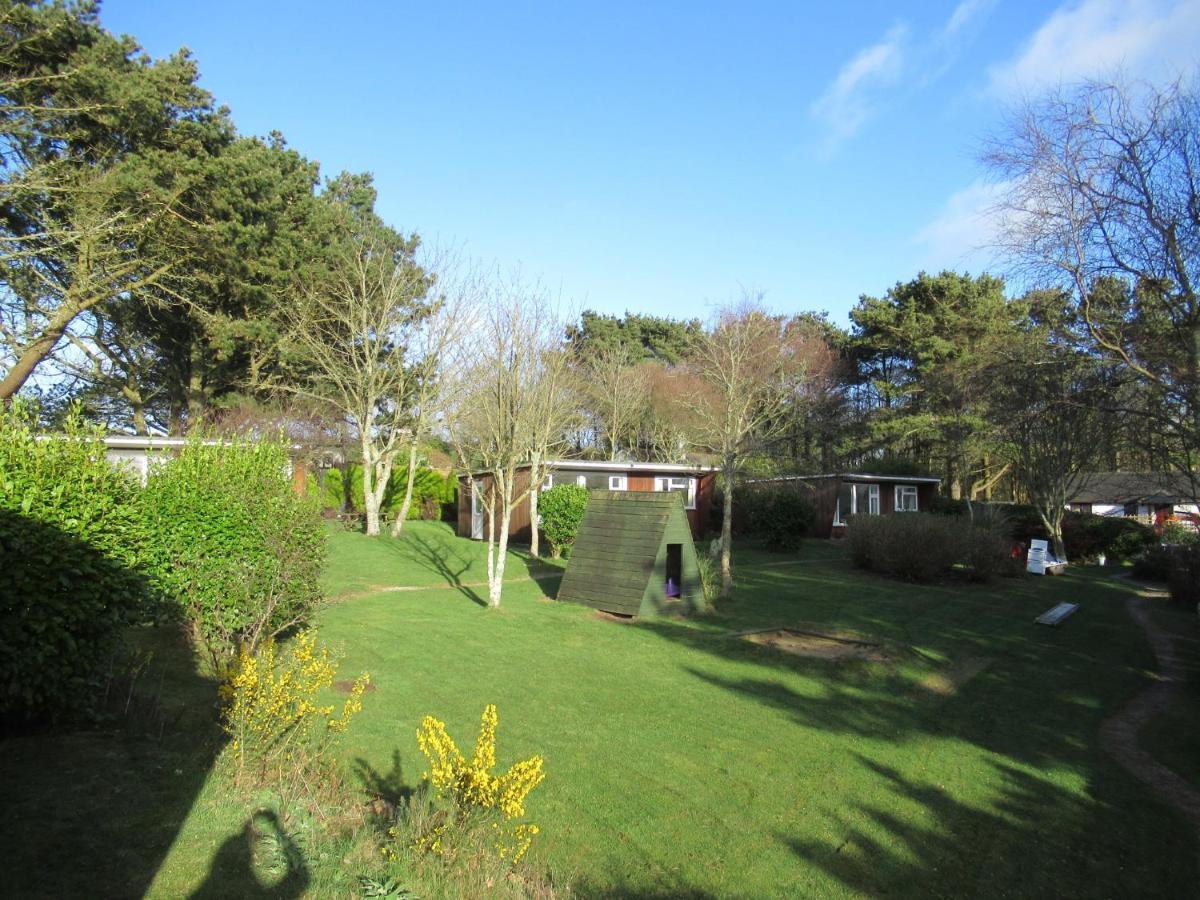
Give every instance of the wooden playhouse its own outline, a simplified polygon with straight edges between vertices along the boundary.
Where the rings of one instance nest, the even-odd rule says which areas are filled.
[[[559,600],[581,603],[609,613],[631,616],[695,613],[706,608],[697,558],[681,494],[674,492],[592,491],[558,594]]]

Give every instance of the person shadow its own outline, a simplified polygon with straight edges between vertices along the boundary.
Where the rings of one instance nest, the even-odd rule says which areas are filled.
[[[276,814],[268,810],[260,810],[247,820],[240,832],[226,839],[212,860],[206,880],[190,895],[190,900],[226,900],[230,898],[244,898],[248,900],[290,900],[301,896],[310,885],[311,877],[299,846],[284,829]],[[273,844],[274,866],[283,870],[282,877],[274,884],[266,885],[260,880],[255,864],[255,846],[264,843]]]

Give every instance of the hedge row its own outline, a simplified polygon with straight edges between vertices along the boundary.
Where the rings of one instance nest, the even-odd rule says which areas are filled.
[[[976,581],[986,581],[1005,571],[1019,570],[1020,562],[1012,559],[1008,522],[999,514],[981,515],[968,523],[953,517],[927,513],[906,513],[886,516],[857,516],[852,518],[847,536],[852,561],[856,566],[888,576],[919,582],[931,582],[946,577],[956,570]]]
[[[457,502],[457,480],[453,475],[444,476],[435,470],[421,465],[415,473],[412,499],[407,518],[431,520],[442,518],[444,509],[455,509]],[[346,483],[350,485],[350,506],[360,511],[365,507],[362,466],[351,464],[346,467],[346,475],[339,469],[328,469],[320,479],[314,474],[309,474],[308,491],[325,511],[338,511],[343,510],[346,494]],[[381,514],[386,517],[399,511],[404,496],[408,473],[405,467],[392,473],[381,505]]]
[[[1089,513],[1067,512],[1063,521],[1063,537],[1068,560],[1091,561],[1104,554],[1109,560],[1129,560],[1136,559],[1157,543],[1157,539],[1153,528],[1133,519],[1095,515]],[[1011,538],[1026,545],[1033,539],[1048,539],[1047,532],[1036,509],[1030,505],[973,503],[939,498],[931,511],[944,515],[967,516],[972,512],[977,515],[994,509],[1001,513],[1009,523]]]
[[[32,412],[19,405],[0,415],[0,707],[0,712],[30,715],[82,707],[117,650],[120,630],[149,612],[155,593],[152,585],[151,538],[135,479],[107,463],[98,432],[84,425],[77,415],[68,416],[62,440],[40,440],[34,430]]]
[[[17,404],[0,418],[0,716],[52,717],[85,707],[119,656],[122,632],[130,624],[171,615],[187,623],[215,660],[225,657],[241,642],[253,644],[306,617],[318,601],[325,535],[316,504],[294,495],[288,478],[286,448],[271,443],[216,446],[190,442],[178,457],[154,469],[144,491],[130,472],[108,463],[101,433],[71,413],[61,436],[42,438],[35,432],[33,412]]]

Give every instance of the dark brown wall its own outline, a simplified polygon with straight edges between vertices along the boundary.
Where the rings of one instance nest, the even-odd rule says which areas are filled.
[[[815,479],[809,482],[813,488],[812,500],[816,518],[813,530],[813,536],[821,538],[828,538],[834,535],[833,520],[836,507],[837,495],[840,479],[835,476],[830,476],[825,478]],[[840,533],[844,529],[840,528],[836,530]]]
[[[530,508],[527,497],[514,508],[510,517],[509,540],[515,543],[529,543],[531,538],[530,523]],[[459,496],[457,526],[457,535],[467,537],[471,537],[471,483],[465,475],[459,477]],[[514,493],[520,493],[528,487],[529,469],[517,471],[514,484]],[[492,475],[482,475],[475,478],[482,496],[486,498],[487,492],[491,489]],[[485,506],[483,527],[485,537],[489,526],[489,515]]]
[[[627,483],[629,491],[654,492],[655,477],[694,477],[698,479],[696,495],[696,510],[685,510],[694,538],[699,538],[706,532],[710,518],[716,473],[688,474],[682,475],[677,472],[643,471],[628,475]],[[510,539],[515,543],[529,543],[531,539],[531,521],[529,500],[527,496],[513,511],[510,526]],[[471,537],[471,499],[470,484],[466,476],[460,476],[457,532],[458,536]],[[524,490],[528,483],[529,469],[523,469],[517,475],[517,491]],[[482,491],[486,491],[490,484],[490,475],[476,477]],[[484,529],[486,535],[487,515],[485,511]]]
[[[844,527],[833,527],[833,521],[841,479],[835,475],[808,481],[813,487],[813,500],[816,518],[813,533],[816,538],[841,537],[844,533]],[[913,482],[899,479],[876,482],[880,488],[880,512],[884,515],[893,514],[895,510],[895,486],[903,484],[912,486]],[[937,484],[917,483],[918,497],[918,511],[929,511],[937,494]]]

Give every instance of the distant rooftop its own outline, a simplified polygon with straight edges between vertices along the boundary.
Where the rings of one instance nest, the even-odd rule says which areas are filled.
[[[1200,481],[1199,475],[1194,482],[1187,474],[1176,473],[1118,472],[1098,472],[1087,475],[1073,495],[1067,501],[1071,503],[1104,503],[1115,504],[1138,503],[1173,503],[1195,500]]]

